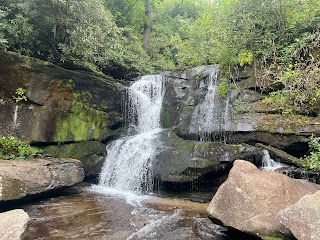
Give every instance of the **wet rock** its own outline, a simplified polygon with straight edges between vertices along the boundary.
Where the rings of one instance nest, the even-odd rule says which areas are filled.
[[[31,195],[43,193],[51,190],[55,190],[60,188],[74,185],[82,181],[84,177],[84,172],[82,164],[79,160],[71,159],[60,159],[49,158],[45,159],[19,160],[0,160],[0,201],[16,200]]]
[[[29,141],[36,142],[50,143],[55,142],[69,142],[91,140],[103,140],[111,136],[117,135],[122,128],[123,115],[121,105],[121,95],[124,90],[124,86],[111,78],[102,78],[87,74],[66,70],[46,62],[9,52],[0,51],[0,120],[1,124],[0,131],[0,135],[5,136],[12,135],[17,138]],[[17,102],[13,99],[18,88],[22,88],[27,101],[22,100]]]
[[[23,233],[25,232],[29,218],[28,214],[23,210],[21,209],[18,209],[9,211],[1,213],[0,214],[0,235],[2,240],[17,240],[21,239]]]
[[[102,166],[106,156],[106,145],[100,142],[96,141],[91,141],[87,142],[81,142],[68,144],[64,144],[54,145],[42,147],[43,153],[56,158],[72,158],[80,160],[82,162],[86,177],[92,178],[96,178],[100,174]]]
[[[227,96],[220,96],[219,90],[213,93],[213,89],[209,85],[210,74],[218,68],[215,66],[203,66],[195,68],[187,69],[181,72],[166,72],[163,74],[167,76],[167,91],[164,100],[161,118],[163,126],[174,129],[178,136],[188,139],[196,139],[221,140],[221,134],[232,133],[222,137],[222,141],[226,139],[230,142],[238,142],[255,143],[260,142],[281,149],[289,147],[293,144],[302,142],[305,143],[309,141],[308,137],[315,133],[320,134],[320,123],[318,118],[296,115],[285,115],[277,114],[273,111],[267,112],[262,109],[260,105],[261,100],[267,96],[260,92],[246,89],[248,86],[238,83],[241,88],[240,90],[230,90]],[[204,126],[206,111],[204,109],[210,111],[211,107],[215,109],[214,114],[216,115],[211,121],[211,126]],[[215,99],[215,104],[208,107],[204,106],[209,90]]]
[[[158,152],[155,156],[156,160],[153,167],[154,174],[157,175],[161,182],[182,183],[191,182],[202,178],[206,175],[214,175],[220,173],[225,173],[229,170],[230,163],[239,158],[245,159],[253,162],[261,158],[261,150],[252,146],[241,144],[235,145],[213,142],[204,142],[185,140],[179,137],[174,132],[167,130],[165,130],[160,133],[160,140]]]
[[[276,148],[258,143],[258,144],[254,145],[257,147],[268,150],[269,153],[272,159],[276,160],[283,163],[293,165],[299,167],[306,167],[306,161],[295,157],[287,153]]]
[[[311,194],[320,189],[320,186],[306,181],[293,179],[281,174],[273,172],[262,172],[257,167],[250,163],[242,160],[236,160],[226,182],[222,184],[213,198],[207,210],[214,222],[218,222],[226,226],[237,229],[241,231],[256,235],[264,238],[271,237],[285,238],[290,237],[291,233],[282,225],[277,217],[278,212],[283,209],[296,203],[301,198],[307,194]]]
[[[309,194],[303,197],[296,203],[291,206],[280,211],[279,214],[280,222],[290,230],[297,239],[302,240],[316,240],[320,239],[320,230],[319,226],[320,222],[320,190],[314,194]]]

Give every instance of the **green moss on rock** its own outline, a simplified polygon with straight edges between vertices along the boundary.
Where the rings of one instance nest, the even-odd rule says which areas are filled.
[[[54,142],[79,141],[93,139],[99,139],[103,138],[108,130],[109,122],[107,114],[103,112],[89,108],[82,103],[74,102],[72,104],[71,112],[65,116],[61,115],[57,117],[56,126],[56,130],[54,138]]]

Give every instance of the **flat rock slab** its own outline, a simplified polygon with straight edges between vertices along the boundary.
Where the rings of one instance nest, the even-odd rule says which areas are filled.
[[[0,214],[0,239],[3,240],[20,240],[21,236],[24,232],[27,226],[28,220],[29,222],[29,217],[27,213],[24,210],[20,209],[15,209],[17,210],[12,210],[7,212],[1,213]]]
[[[213,220],[235,229],[262,237],[276,237],[283,238],[291,235],[290,231],[281,224],[277,216],[279,211],[298,202],[303,196],[314,193],[319,190],[320,186],[303,180],[297,180],[275,172],[264,172],[260,170],[254,165],[249,162],[241,160],[236,160],[226,182],[222,184],[213,198],[207,210]]]
[[[280,211],[279,214],[280,222],[286,226],[293,234],[297,239],[302,240],[320,240],[320,190],[314,194],[310,194],[303,197],[295,204],[287,208]]]
[[[33,195],[68,186],[71,186],[82,181],[84,177],[84,172],[81,161],[69,158],[63,158],[59,159],[55,158],[46,158],[44,159],[20,160],[0,160],[0,201],[17,200],[29,195]]]

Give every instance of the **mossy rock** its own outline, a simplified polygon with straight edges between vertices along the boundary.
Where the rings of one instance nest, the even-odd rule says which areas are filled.
[[[11,135],[24,140],[32,142],[43,142],[47,143],[58,142],[83,141],[92,140],[103,140],[113,136],[118,135],[123,124],[122,99],[122,95],[125,91],[125,87],[115,80],[110,77],[97,77],[89,74],[71,71],[59,67],[49,63],[10,52],[0,51],[0,87],[1,91],[0,112],[0,118],[1,122],[0,135],[6,136]],[[14,102],[13,98],[18,87],[24,90],[27,101]]]
[[[208,142],[204,142],[185,140],[179,137],[174,132],[167,130],[163,130],[160,135],[160,141],[159,145],[162,146],[158,153],[155,155],[156,160],[154,164],[153,172],[161,182],[180,183],[188,183],[200,179],[206,175],[213,174],[211,175],[226,173],[228,170],[228,166],[235,160],[239,158],[254,162],[258,159],[261,159],[261,150],[255,147],[244,144],[233,145],[229,144]]]
[[[73,158],[81,160],[86,176],[89,177],[93,176],[95,177],[99,175],[106,156],[106,145],[100,142],[96,141],[91,141],[87,142],[83,142],[67,144],[55,145],[47,146],[41,148],[45,155],[49,155],[56,158]]]

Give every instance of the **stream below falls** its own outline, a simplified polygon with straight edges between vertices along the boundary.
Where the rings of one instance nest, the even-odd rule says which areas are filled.
[[[207,216],[206,209],[209,203],[197,203],[187,200],[172,198],[163,198],[148,196],[141,196],[129,195],[125,196],[121,193],[113,192],[99,193],[96,188],[93,192],[91,188],[83,188],[80,193],[67,196],[51,198],[24,206],[24,210],[30,215],[30,220],[23,238],[23,240],[45,239],[47,240],[80,239],[108,239],[112,240],[135,239],[174,239],[178,240],[187,239],[193,240],[198,239],[224,240],[229,238],[222,233],[226,229],[212,223]]]

